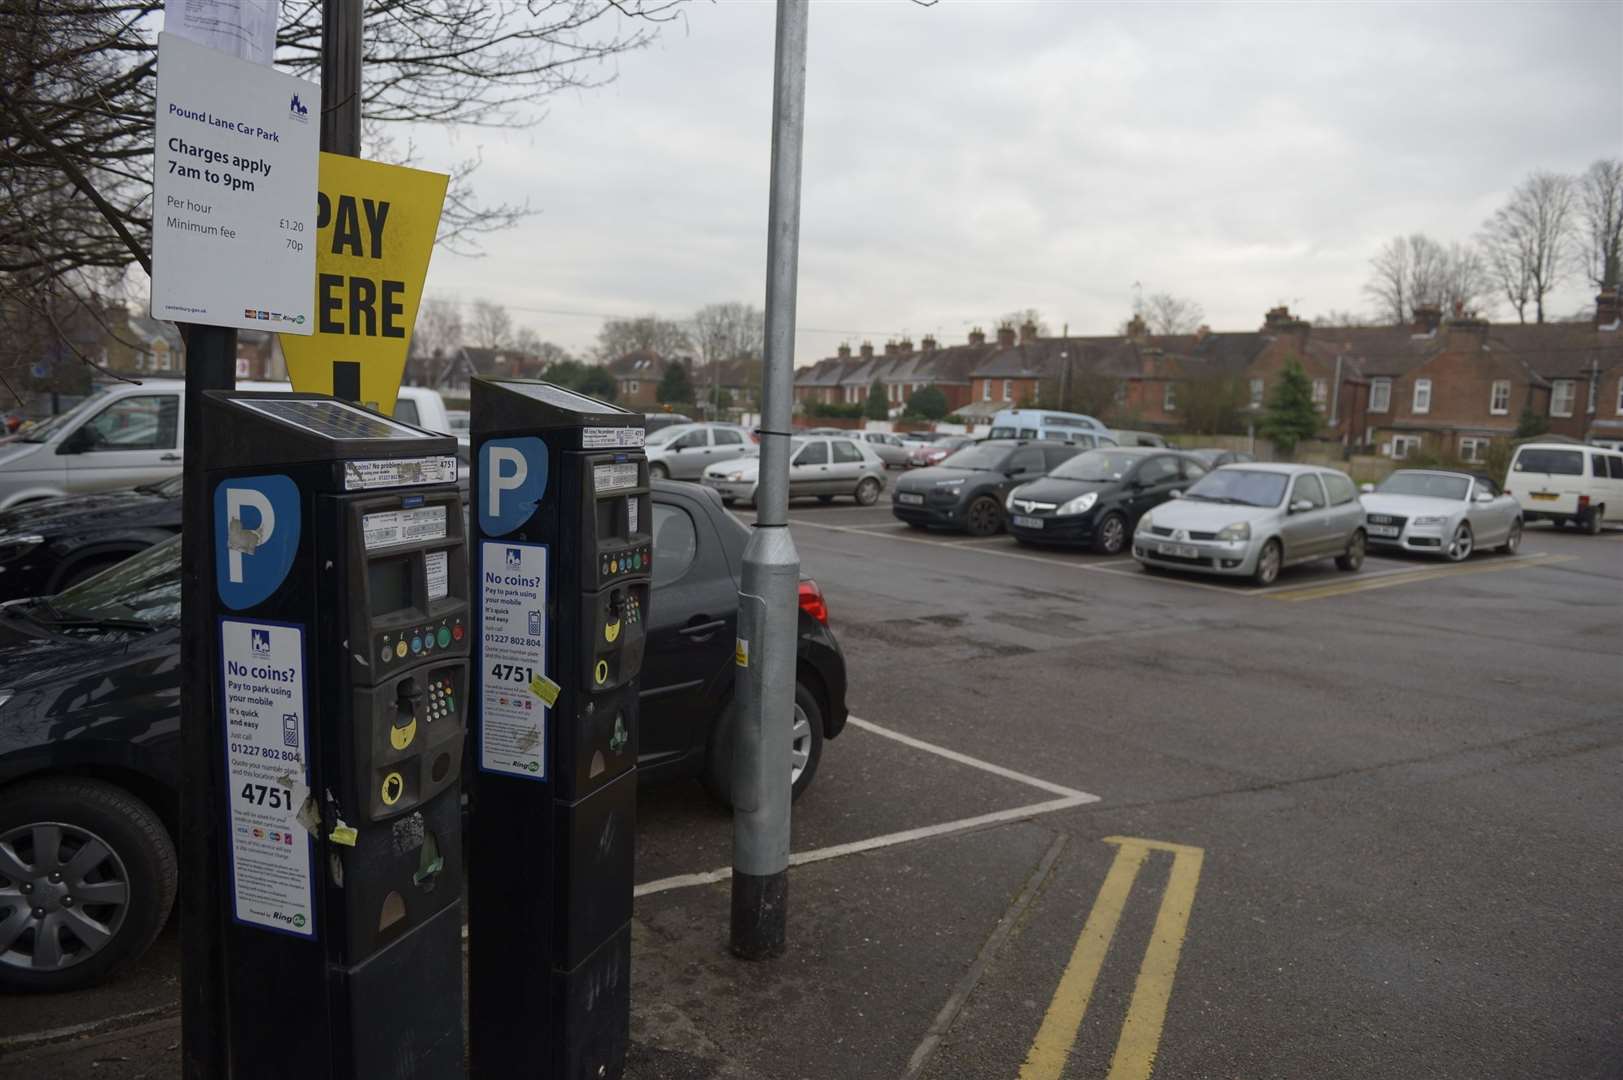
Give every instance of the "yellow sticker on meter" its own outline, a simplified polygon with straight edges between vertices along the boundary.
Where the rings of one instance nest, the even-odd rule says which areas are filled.
[[[561,691],[561,686],[543,675],[533,675],[528,688],[549,707],[554,706]]]
[[[400,800],[404,792],[404,778],[400,772],[390,772],[385,777],[382,784],[380,794],[382,802],[387,806],[393,806]]]
[[[620,620],[615,620],[614,622],[606,624],[604,630],[605,640],[609,643],[614,643],[620,634],[621,624]]]
[[[392,747],[397,751],[405,750],[413,741],[417,728],[417,723],[414,717],[405,727],[399,727],[391,725],[389,734]]]
[[[738,638],[735,641],[735,664],[740,667],[748,667],[749,663],[749,643],[746,639]]]
[[[596,682],[600,684],[607,680],[608,674],[608,665],[606,660],[599,660],[596,665],[594,673]]]

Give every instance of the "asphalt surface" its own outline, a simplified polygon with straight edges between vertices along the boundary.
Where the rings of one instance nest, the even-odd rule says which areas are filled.
[[[1131,561],[907,530],[879,508],[797,503],[791,514],[804,568],[822,584],[850,667],[853,727],[826,748],[818,780],[795,808],[789,956],[749,966],[726,955],[728,883],[684,877],[726,868],[731,824],[691,785],[648,792],[640,807],[630,1078],[1060,1077],[1550,1077],[1623,1077],[1623,939],[1619,933],[1623,806],[1623,531],[1591,537],[1533,527],[1518,558],[1486,553],[1459,567],[1407,557],[1372,557],[1359,575],[1321,565],[1289,570],[1272,590],[1139,572]],[[0,1076],[175,1076],[174,929],[135,973],[86,995],[0,1001]]]

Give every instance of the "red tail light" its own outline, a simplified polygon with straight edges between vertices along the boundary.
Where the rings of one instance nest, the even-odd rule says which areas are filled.
[[[1580,514],[1588,509],[1591,498],[1587,495],[1578,495],[1577,508]]]
[[[798,597],[799,607],[820,624],[828,625],[828,608],[824,597],[815,580],[806,579],[799,582]]]

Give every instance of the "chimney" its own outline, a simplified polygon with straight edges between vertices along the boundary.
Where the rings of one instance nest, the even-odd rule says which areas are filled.
[[[893,340],[887,342],[884,347],[884,355],[888,357],[893,357],[897,355],[899,351],[899,346],[897,342]]]
[[[898,349],[901,354],[911,354],[914,350],[913,340],[908,336],[904,336],[898,344]]]
[[[931,353],[937,349],[937,339],[932,335],[926,334],[921,341],[922,352]]]
[[[1609,290],[1604,290],[1596,296],[1595,326],[1600,330],[1615,331],[1623,328],[1623,299],[1615,286]]]
[[[1265,315],[1265,320],[1262,330],[1268,333],[1275,333],[1280,331],[1284,325],[1288,324],[1294,320],[1286,305],[1280,305],[1268,310]]]
[[[983,330],[979,327],[975,327],[970,332],[968,336],[968,343],[972,346],[984,346],[985,342],[985,335]]]
[[[874,355],[874,349],[871,342],[864,342],[860,347],[859,352],[860,358],[864,360],[872,359]]]
[[[1197,342],[1202,342],[1213,333],[1209,325],[1202,323],[1195,332],[1195,338]]]
[[[1442,321],[1442,310],[1440,305],[1433,303],[1416,304],[1413,310],[1413,322],[1410,330],[1414,336],[1429,336],[1435,333]]]
[[[1148,326],[1142,315],[1135,313],[1128,323],[1126,333],[1130,339],[1136,340],[1148,337]]]
[[[997,335],[997,342],[999,347],[1004,349],[1013,348],[1016,338],[1016,332],[1013,326],[1008,324],[1003,324],[998,328]]]
[[[1449,349],[1468,349],[1479,350],[1485,345],[1490,323],[1485,319],[1480,318],[1473,312],[1465,312],[1461,304],[1459,313],[1447,324],[1447,344]]]
[[[1019,328],[1019,339],[1021,344],[1028,344],[1037,340],[1038,336],[1038,328],[1035,322],[1028,318]]]
[[[837,353],[838,358],[842,360],[848,360],[851,356],[851,348],[848,343],[843,343],[838,346]]]

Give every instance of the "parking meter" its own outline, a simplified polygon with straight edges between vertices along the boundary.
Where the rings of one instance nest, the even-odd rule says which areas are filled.
[[[211,391],[205,395],[201,427],[211,509],[210,598],[217,633],[209,646],[217,713],[207,719],[218,741],[219,782],[211,784],[227,887],[219,900],[229,1053],[234,1078],[462,1077],[463,1073],[461,775],[472,641],[464,519],[453,439],[420,430],[351,404],[312,394]]]
[[[638,697],[654,551],[642,417],[542,381],[474,379],[471,404],[474,449],[472,566],[476,645],[471,699],[478,765],[469,822],[469,955],[470,1045],[474,1076],[492,1080],[601,1078],[621,1075],[629,1036],[630,929],[635,816]]]

